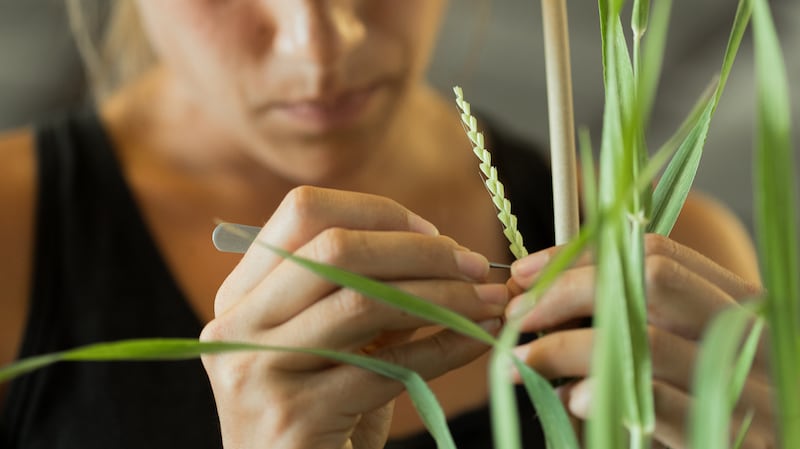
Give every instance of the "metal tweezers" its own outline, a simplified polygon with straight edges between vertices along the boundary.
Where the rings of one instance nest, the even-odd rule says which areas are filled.
[[[221,252],[240,253],[245,253],[250,246],[255,240],[261,229],[260,227],[233,223],[219,223],[214,230],[212,236],[212,240],[216,248]],[[510,269],[510,265],[492,262],[488,263],[491,268]]]

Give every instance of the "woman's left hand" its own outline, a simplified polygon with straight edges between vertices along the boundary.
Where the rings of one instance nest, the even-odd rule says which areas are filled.
[[[691,400],[690,392],[699,341],[706,327],[717,313],[729,307],[738,307],[738,302],[759,295],[760,287],[726,270],[695,251],[662,236],[648,234],[645,239],[645,273],[647,295],[648,329],[653,368],[654,401],[657,418],[655,440],[675,449],[686,447],[686,423]],[[590,328],[574,328],[569,324],[592,316],[594,306],[594,281],[596,268],[589,257],[584,257],[562,275],[524,319],[523,332],[547,331],[546,335],[516,349],[517,355],[548,379],[573,378],[581,379],[562,387],[560,392],[569,412],[580,419],[586,419],[591,402],[592,384],[589,378],[594,330]],[[766,363],[766,350],[760,348],[734,415],[734,435],[748,411],[754,411],[754,418],[742,448],[775,448],[771,389]],[[513,291],[522,292],[531,286],[541,269],[558,248],[550,248],[521,259],[512,266],[512,278],[509,283]],[[518,296],[510,304],[509,311],[512,315],[522,299]]]

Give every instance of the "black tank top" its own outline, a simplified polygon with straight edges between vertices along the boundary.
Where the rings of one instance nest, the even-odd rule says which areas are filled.
[[[36,137],[38,193],[30,307],[20,357],[26,357],[92,343],[135,338],[197,337],[203,327],[170,273],[143,220],[114,155],[113,147],[94,110],[78,112],[37,127]],[[10,383],[0,422],[0,449],[215,448],[221,448],[218,420],[208,380],[199,360],[174,362],[130,362],[64,363],[29,374]],[[552,210],[550,178],[546,165],[528,145],[495,130],[491,135],[494,158],[513,203],[528,249],[539,249],[552,244]],[[460,449],[492,447],[487,409],[482,408],[454,418],[450,425]],[[528,448],[544,447],[532,408],[521,395],[520,412]],[[428,434],[392,442],[386,447],[416,449],[436,447]]]

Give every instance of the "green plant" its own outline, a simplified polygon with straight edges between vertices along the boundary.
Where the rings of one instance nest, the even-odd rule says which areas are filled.
[[[592,370],[595,380],[594,413],[588,428],[587,446],[594,448],[649,447],[655,422],[646,329],[643,241],[645,232],[669,233],[690,189],[709,127],[752,12],[758,79],[758,142],[756,151],[759,246],[767,295],[742,308],[733,308],[719,315],[708,329],[699,358],[694,391],[699,399],[692,413],[690,439],[694,448],[730,448],[730,418],[764,326],[770,330],[781,447],[800,447],[800,356],[800,289],[798,285],[797,222],[787,87],[781,54],[766,0],[740,0],[719,78],[701,98],[674,136],[650,156],[645,138],[663,57],[672,0],[634,0],[631,21],[633,49],[628,49],[621,18],[623,0],[599,0],[606,98],[599,164],[599,181],[596,185],[589,133],[581,132],[586,218],[580,232],[545,266],[519,314],[512,316],[497,339],[465,318],[399,290],[358,275],[301,258],[274,247],[268,248],[335,282],[494,346],[490,368],[493,425],[498,449],[520,448],[512,387],[508,381],[509,370],[515,366],[538,413],[550,448],[578,448],[578,443],[564,409],[549,383],[514,357],[511,351],[518,340],[522,317],[583,251],[591,250],[598,264],[597,297],[595,320],[597,339]],[[23,360],[0,370],[0,382],[58,361],[179,359],[226,351],[301,351],[362,367],[404,382],[440,448],[454,447],[444,415],[423,381],[411,371],[366,357],[307,348],[268,347],[236,342],[202,343],[195,340],[147,340],[102,344]],[[526,253],[501,187],[492,191],[515,256],[522,258]],[[467,117],[468,134],[494,187],[499,185],[467,104],[457,90],[458,104]],[[667,165],[654,190],[649,187],[663,165]]]

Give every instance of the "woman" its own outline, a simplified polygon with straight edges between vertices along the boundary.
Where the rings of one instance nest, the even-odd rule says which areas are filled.
[[[507,273],[489,270],[487,261],[511,261],[451,102],[431,90],[422,79],[445,3],[441,0],[176,1],[119,3],[114,22],[129,40],[138,20],[156,60],[140,75],[128,79],[93,110],[4,136],[0,144],[6,161],[0,169],[0,193],[5,210],[18,211],[1,219],[2,283],[7,287],[0,322],[2,361],[97,341],[144,337],[200,337],[367,352],[418,370],[432,382],[462,447],[487,446],[485,346],[437,329],[323,281],[257,245],[241,259],[214,251],[208,236],[216,218],[245,223],[266,223],[259,238],[299,254],[382,279],[457,311],[496,333],[512,292],[528,286],[552,248],[516,263],[507,289]],[[400,447],[425,447],[419,420],[397,384],[351,367],[333,365],[313,357],[275,353],[213,356],[203,360],[214,395],[199,364],[71,364],[44,370],[5,387],[2,435],[9,447],[219,447],[220,432],[225,447],[381,447],[387,437]],[[758,290],[753,252],[736,220],[708,199],[692,198],[671,240],[649,238],[649,286],[656,317],[652,322],[660,440],[679,448],[688,374],[666,368],[690,365],[697,335],[710,314]],[[546,167],[516,140],[489,125],[489,142],[512,196],[529,249],[551,246],[549,183]],[[591,330],[555,332],[518,350],[531,365],[552,377],[586,376]],[[526,324],[529,331],[552,327],[590,312],[592,266],[587,260],[555,287]],[[563,391],[572,413],[584,418],[590,387],[583,383]],[[749,403],[763,408],[760,378],[748,384]],[[536,427],[526,420],[526,439],[535,447]],[[751,438],[763,438],[764,421],[757,421]],[[131,54],[115,54],[121,66]]]

